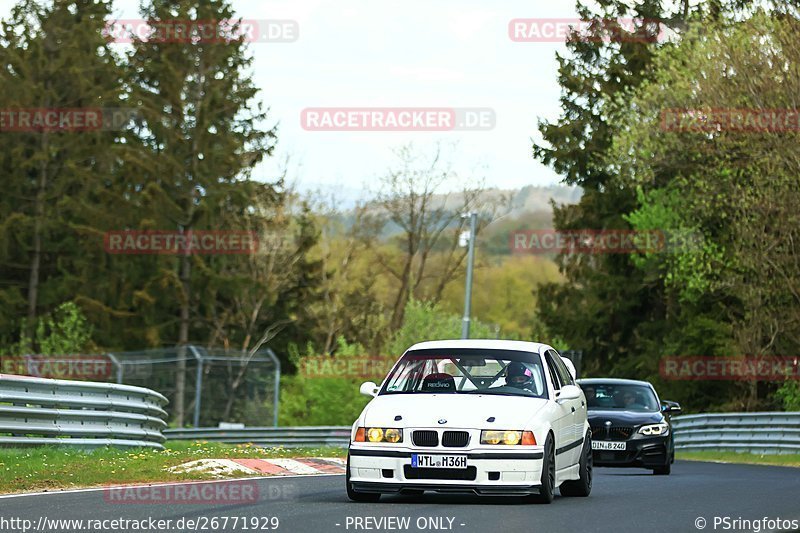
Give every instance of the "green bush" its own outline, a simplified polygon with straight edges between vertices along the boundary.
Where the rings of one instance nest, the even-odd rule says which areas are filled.
[[[27,325],[23,322],[21,329],[19,342],[10,346],[4,350],[0,350],[0,354],[11,355],[23,355],[35,353],[46,355],[57,355],[85,353],[93,348],[92,337],[92,329],[79,307],[71,302],[67,302],[62,304],[51,313],[40,318],[35,325],[33,338],[26,333]]]
[[[800,382],[796,381],[786,381],[776,392],[776,397],[782,401],[786,411],[800,411]]]
[[[279,426],[351,425],[370,399],[359,392],[360,384],[371,379],[378,383],[382,380],[394,361],[411,345],[422,341],[461,338],[461,317],[446,312],[434,304],[413,301],[408,304],[402,326],[391,339],[381,354],[367,354],[365,349],[357,344],[350,344],[340,338],[334,354],[318,354],[310,344],[302,355],[296,347],[290,349],[290,359],[298,369],[298,374],[282,377],[279,410]],[[359,372],[344,371],[340,377],[328,376],[352,362],[357,367],[366,358],[383,363],[374,367],[376,373],[352,377]],[[478,321],[472,321],[470,333],[471,338],[497,338],[499,333],[496,328]]]
[[[327,377],[331,372],[317,374],[308,368],[326,368],[325,362],[331,363],[327,368],[335,368],[333,363],[367,357],[366,351],[356,344],[350,345],[343,339],[339,339],[336,354],[317,354],[311,346],[307,346],[305,355],[300,355],[296,347],[290,347],[290,358],[298,369],[297,375],[282,376],[279,407],[279,426],[349,425],[353,423],[370,399],[360,394],[359,389],[364,379],[358,377],[336,376]]]
[[[387,344],[385,352],[399,357],[407,348],[416,343],[424,341],[436,340],[457,339],[461,337],[462,323],[462,317],[455,314],[448,313],[435,304],[411,300],[406,308],[403,325],[395,334]],[[470,326],[470,338],[500,338],[499,328],[472,319]]]

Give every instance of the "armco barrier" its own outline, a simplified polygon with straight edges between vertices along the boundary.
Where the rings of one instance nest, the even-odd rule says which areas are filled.
[[[0,446],[70,445],[88,448],[103,446],[113,446],[163,448],[166,413],[163,408],[168,400],[157,392],[144,388],[116,384],[46,379],[0,374]]]
[[[771,454],[780,453],[800,453],[800,413],[786,412],[765,413],[734,413],[679,416],[672,418],[676,448],[680,450],[720,450]],[[249,443],[261,446],[308,447],[331,446],[347,447],[350,435],[350,426],[322,426],[318,427],[257,427],[237,429],[204,428],[188,429],[171,429],[163,432],[169,440],[205,440],[238,444]]]
[[[689,451],[708,450],[744,452],[767,454],[800,453],[800,412],[762,412],[758,413],[729,413],[693,415],[673,417],[672,422],[676,449]]]
[[[171,429],[164,431],[164,435],[170,440],[202,440],[222,442],[234,444],[251,443],[258,446],[273,447],[279,446],[290,447],[319,447],[323,446],[338,447],[347,447],[350,437],[350,426],[319,426],[317,427],[251,427],[239,429],[204,428],[182,429]]]

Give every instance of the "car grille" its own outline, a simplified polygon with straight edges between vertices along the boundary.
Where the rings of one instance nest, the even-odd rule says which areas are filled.
[[[612,426],[607,428],[604,426],[591,426],[592,434],[592,438],[595,440],[627,440],[634,433],[634,427],[616,426]]]
[[[434,447],[438,446],[438,435],[436,431],[430,430],[418,430],[413,432],[412,436],[412,440],[414,445],[422,447]]]
[[[469,443],[469,433],[465,431],[445,431],[442,436],[442,446],[451,448],[464,447]]]
[[[474,481],[477,476],[477,470],[475,466],[470,466],[464,469],[419,468],[413,468],[409,465],[404,465],[404,476],[406,480],[417,479],[459,480],[470,481]]]

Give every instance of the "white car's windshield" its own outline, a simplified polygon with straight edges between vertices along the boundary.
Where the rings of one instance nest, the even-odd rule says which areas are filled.
[[[547,391],[540,356],[535,353],[500,350],[466,349],[437,349],[433,350],[419,350],[406,353],[389,374],[380,394],[429,394],[433,393],[506,395],[547,398]]]

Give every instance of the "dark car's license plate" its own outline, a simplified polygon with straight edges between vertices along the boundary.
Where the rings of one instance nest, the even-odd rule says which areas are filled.
[[[625,451],[626,449],[626,442],[606,441],[592,441],[592,450],[602,450]]]

